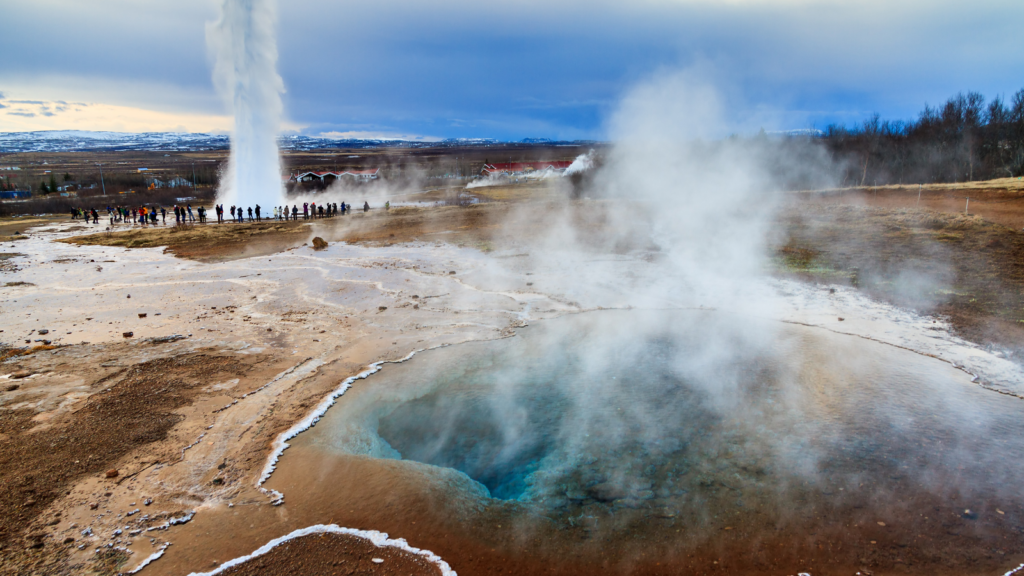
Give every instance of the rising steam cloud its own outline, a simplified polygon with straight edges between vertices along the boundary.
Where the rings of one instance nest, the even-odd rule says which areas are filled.
[[[214,61],[213,81],[218,91],[225,99],[234,116],[234,128],[231,139],[231,155],[218,197],[219,202],[249,206],[259,204],[267,210],[283,201],[280,157],[276,140],[282,114],[281,94],[285,91],[283,82],[276,69],[278,55],[275,35],[276,15],[274,0],[222,0],[219,20],[207,26],[207,44]]]

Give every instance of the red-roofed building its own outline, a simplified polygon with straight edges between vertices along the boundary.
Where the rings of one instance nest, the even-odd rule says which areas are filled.
[[[548,170],[563,171],[571,165],[572,161],[551,161],[547,162],[521,162],[503,163],[485,164],[481,173],[484,177],[496,174],[504,174],[508,175],[519,174]]]

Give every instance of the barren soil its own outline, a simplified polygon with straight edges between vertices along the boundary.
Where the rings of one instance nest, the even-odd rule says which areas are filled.
[[[1024,191],[982,187],[981,183],[974,183],[970,216],[954,209],[962,190],[926,190],[917,209],[917,190],[880,190],[878,195],[864,191],[846,191],[842,197],[832,193],[799,197],[785,208],[780,215],[780,227],[785,233],[775,252],[782,269],[815,281],[853,285],[881,299],[924,312],[947,315],[964,338],[981,343],[991,343],[1008,348],[1024,361],[1024,231]]]
[[[2,374],[28,373],[0,381],[0,539],[5,573],[114,573],[138,562],[117,549],[77,551],[83,525],[112,530],[128,521],[117,515],[146,496],[158,497],[140,530],[202,506],[223,511],[229,502],[271,522],[280,509],[271,507],[251,487],[277,434],[301,418],[342,380],[375,359],[400,358],[426,341],[444,343],[505,333],[512,312],[490,302],[461,312],[448,303],[429,304],[419,296],[441,296],[462,286],[451,261],[439,260],[430,266],[382,258],[348,265],[341,279],[328,278],[308,294],[291,294],[285,281],[272,292],[266,272],[259,280],[244,270],[217,270],[218,280],[201,271],[183,287],[131,287],[110,279],[107,292],[151,290],[153,302],[181,314],[134,330],[194,332],[204,345],[102,342],[6,354]],[[958,189],[927,188],[917,209],[917,188],[796,194],[779,216],[774,246],[774,273],[829,284],[846,284],[900,305],[947,315],[964,338],[1005,348],[1024,359],[1024,201],[1012,182],[973,185],[970,216],[962,215]],[[96,227],[81,227],[90,234],[65,240],[72,247],[164,248],[178,258],[212,265],[292,253],[294,274],[321,275],[302,247],[314,237],[388,249],[413,244],[461,246],[512,257],[535,248],[527,240],[572,221],[580,242],[598,252],[658,258],[657,248],[638,239],[648,217],[645,208],[599,201],[563,202],[541,187],[493,187],[470,191],[485,202],[468,206],[393,208],[325,220],[151,228],[95,233]],[[383,566],[366,564],[382,553],[359,539],[326,536],[301,539],[228,573],[382,573],[429,573],[433,569],[388,556]],[[636,559],[645,573],[722,570],[721,557],[749,545],[738,530],[721,539],[720,547],[673,559],[672,570],[655,560]],[[16,283],[0,252],[1,341],[21,347],[23,336],[12,336],[15,316],[42,304],[26,304],[32,286]],[[760,543],[764,569],[812,557],[827,559],[842,536],[822,534],[817,540],[772,556],[773,541]],[[865,565],[906,572],[905,534],[890,530]],[[499,574],[509,569],[504,556],[467,542],[465,564],[452,567],[464,574]],[[301,368],[305,356],[324,358],[324,367],[248,397],[288,368]],[[0,221],[0,239],[11,254],[12,232],[65,219]],[[981,559],[955,550],[964,566],[1001,567],[1012,546]],[[60,304],[83,318],[91,306],[70,298],[89,297],[86,288],[59,293]],[[569,574],[599,572],[618,560],[607,558],[577,566],[561,565],[554,572]],[[148,571],[162,572],[178,566],[174,548]],[[348,519],[367,528],[380,528],[380,519],[358,513]],[[85,259],[67,264],[78,278],[98,265]],[[402,537],[406,516],[395,517],[392,537]],[[525,560],[520,568],[536,574],[548,568]],[[261,350],[256,353],[230,348],[243,340]],[[342,308],[315,298],[344,297]],[[237,557],[254,548],[234,550],[227,542],[219,544]],[[210,388],[237,379],[232,388]],[[429,549],[430,539],[412,544]]]
[[[436,576],[441,573],[436,567],[419,556],[391,547],[377,547],[365,539],[334,534],[315,534],[291,540],[276,547],[266,554],[222,572],[223,576],[290,576],[298,573],[332,575]],[[374,558],[384,561],[379,563],[373,562]]]

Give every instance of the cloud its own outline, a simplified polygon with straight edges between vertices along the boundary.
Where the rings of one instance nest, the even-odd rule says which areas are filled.
[[[25,100],[19,102],[31,102],[38,107],[35,112],[23,109],[7,112],[7,116],[0,118],[0,131],[79,130],[141,132],[183,131],[201,132],[231,131],[233,121],[229,116],[222,115],[181,112],[171,112],[135,107],[98,103],[83,104],[74,108],[51,101],[35,100]]]
[[[47,104],[47,102],[35,100],[10,100],[8,101],[15,104],[32,105],[43,105]]]
[[[1024,67],[1014,24],[1024,18],[1024,2],[991,0],[966,11],[954,0],[887,2],[877,0],[523,0],[517,3],[440,0],[429,3],[395,0],[358,4],[308,0],[280,7],[279,70],[286,84],[285,117],[313,132],[379,132],[389,136],[602,138],[612,106],[629,86],[659,69],[689,66],[702,59],[713,63],[737,95],[732,116],[749,120],[729,129],[740,131],[762,119],[766,130],[823,126],[832,121],[854,122],[877,110],[885,117],[913,117],[925,103],[936,104],[960,90],[977,90],[987,95],[1011,94],[1021,87],[1019,76],[1003,72]],[[0,52],[8,56],[0,72],[5,93],[41,101],[88,102],[196,116],[221,116],[224,109],[210,82],[210,65],[203,40],[205,23],[215,18],[216,2],[187,0],[171,3],[115,1],[89,3],[49,0],[6,5]],[[42,20],[59,29],[95,30],[89,44],[58,35],[39,44],[35,31]],[[309,34],[310,21],[351,22],[343,34]]]

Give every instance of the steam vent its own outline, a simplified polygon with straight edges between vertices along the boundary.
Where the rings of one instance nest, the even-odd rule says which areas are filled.
[[[217,0],[210,2],[51,1],[4,5],[0,76],[0,574],[52,576],[1024,576],[1024,53],[1018,48],[1024,2],[689,1],[584,3],[560,0],[527,7],[491,2]]]

